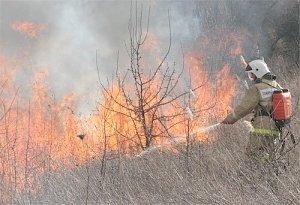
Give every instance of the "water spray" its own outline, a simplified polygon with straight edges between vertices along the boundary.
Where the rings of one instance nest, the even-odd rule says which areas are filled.
[[[173,137],[171,141],[166,143],[162,143],[162,144],[150,147],[145,150],[134,157],[141,157],[158,149],[164,146],[172,146],[173,142],[174,143],[178,144],[184,142],[186,136],[185,134],[181,134],[176,137]],[[191,135],[202,133],[205,133],[213,130],[221,124],[220,122],[218,123],[204,127],[200,127],[191,133]]]
[[[192,133],[193,134],[201,133],[205,133],[215,129],[215,128],[221,124],[222,123],[218,123],[205,127],[201,127],[197,129],[197,130]]]

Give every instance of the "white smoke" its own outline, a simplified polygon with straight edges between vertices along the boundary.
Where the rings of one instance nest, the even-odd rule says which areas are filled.
[[[57,97],[70,93],[74,93],[80,96],[79,110],[85,112],[90,112],[95,106],[97,100],[99,100],[99,88],[96,65],[96,59],[95,54],[97,49],[101,80],[106,81],[106,77],[110,79],[116,67],[116,61],[118,50],[120,53],[120,68],[124,69],[128,63],[128,57],[125,46],[125,42],[128,41],[128,22],[130,15],[130,1],[87,1],[79,0],[58,2],[49,0],[41,2],[37,1],[0,1],[1,22],[0,26],[1,40],[0,39],[1,52],[8,56],[17,53],[21,50],[26,50],[29,54],[30,68],[30,72],[48,70],[48,83]],[[189,26],[187,18],[191,18],[192,12],[188,15],[183,15],[181,8],[184,2],[158,1],[145,1],[141,2],[137,1],[137,5],[140,9],[143,5],[143,18],[146,19],[149,6],[151,6],[149,32],[157,37],[162,48],[168,43],[169,34],[168,21],[168,9],[170,13],[172,28],[172,46],[175,51],[169,55],[172,56],[171,62],[175,62],[178,54],[181,39],[190,39],[189,32]],[[39,34],[38,39],[30,39],[19,33],[11,30],[10,24],[15,21],[26,21],[38,24],[45,24],[48,28]],[[26,77],[20,77],[24,83],[28,83],[31,75],[27,73]],[[143,27],[146,31],[146,22]]]

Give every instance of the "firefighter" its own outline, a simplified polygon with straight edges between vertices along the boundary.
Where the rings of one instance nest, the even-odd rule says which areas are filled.
[[[245,65],[246,69],[245,70],[248,74],[249,79],[254,83],[250,87],[238,106],[222,121],[222,124],[233,124],[240,119],[249,114],[253,112],[254,115],[251,121],[253,128],[250,134],[250,138],[248,143],[246,147],[246,155],[254,159],[267,161],[271,160],[274,156],[275,147],[274,146],[274,140],[280,136],[280,132],[275,123],[272,119],[271,115],[272,109],[272,95],[275,90],[282,89],[280,85],[275,81],[276,76],[271,73],[267,65],[264,61],[265,60],[257,59],[252,61]]]

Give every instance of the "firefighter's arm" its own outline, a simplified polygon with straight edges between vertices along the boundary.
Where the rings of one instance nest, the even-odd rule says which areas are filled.
[[[255,107],[259,104],[259,98],[260,100],[259,93],[259,92],[256,86],[252,86],[247,92],[246,94],[241,101],[241,103],[235,108],[233,112],[232,112],[224,119],[222,123],[225,124],[232,124],[234,123],[248,114],[252,112]]]

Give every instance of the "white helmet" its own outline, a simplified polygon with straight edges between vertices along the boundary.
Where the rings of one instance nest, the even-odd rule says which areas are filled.
[[[247,66],[245,71],[248,73],[252,73],[258,78],[260,78],[264,76],[265,74],[270,73],[270,71],[267,65],[264,61],[265,60],[254,60],[250,62],[249,62]]]

